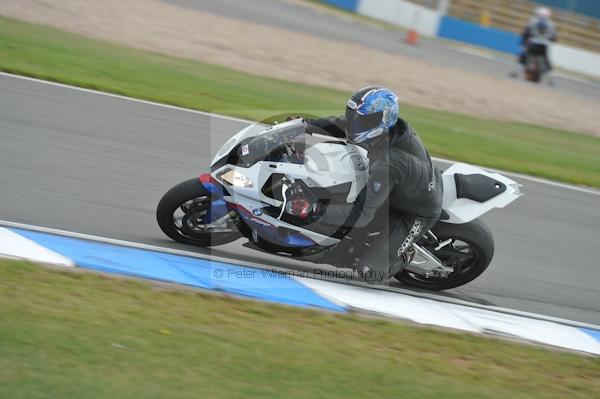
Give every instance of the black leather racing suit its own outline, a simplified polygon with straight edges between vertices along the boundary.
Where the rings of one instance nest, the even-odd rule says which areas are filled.
[[[339,205],[329,205],[320,221],[324,224],[357,228],[372,227],[376,225],[381,234],[362,255],[360,264],[364,269],[366,278],[370,280],[381,280],[386,279],[400,270],[407,260],[405,254],[408,248],[436,223],[442,211],[442,184],[440,172],[433,163],[429,154],[411,126],[400,118],[390,133],[376,139],[368,146],[369,174],[367,185],[353,206]],[[344,127],[345,118],[330,117],[328,118],[306,121],[313,132],[345,139]]]

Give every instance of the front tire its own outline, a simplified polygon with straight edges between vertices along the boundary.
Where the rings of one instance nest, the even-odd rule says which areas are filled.
[[[161,199],[157,207],[156,213],[157,221],[162,231],[169,237],[178,242],[203,247],[221,245],[238,239],[241,235],[238,230],[226,231],[211,231],[210,226],[204,228],[202,217],[208,214],[211,204],[211,194],[203,185],[199,179],[195,178],[183,182],[170,189]],[[175,214],[182,213],[181,221]]]
[[[482,274],[488,267],[493,257],[494,251],[494,243],[492,234],[488,227],[480,219],[464,224],[452,224],[439,222],[431,229],[441,243],[452,238],[452,243],[436,252],[433,248],[425,247],[447,265],[452,265],[456,270],[446,277],[433,277],[427,278],[405,270],[398,273],[394,276],[406,285],[432,290],[444,290],[458,287],[468,283]]]

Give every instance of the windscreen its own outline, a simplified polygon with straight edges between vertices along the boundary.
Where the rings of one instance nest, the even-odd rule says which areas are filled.
[[[277,125],[269,128],[266,132],[259,135],[242,140],[239,144],[230,162],[238,166],[249,167],[260,161],[279,162],[300,164],[304,164],[304,152],[306,145],[305,141],[306,127],[303,122],[299,121],[297,123]]]

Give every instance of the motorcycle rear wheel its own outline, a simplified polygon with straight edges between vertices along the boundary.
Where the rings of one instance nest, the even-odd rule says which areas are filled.
[[[240,237],[241,233],[236,230],[222,232],[211,231],[210,226],[202,224],[202,216],[207,215],[210,208],[211,194],[203,185],[197,177],[183,182],[173,187],[162,197],[157,207],[156,213],[157,221],[162,231],[169,237],[178,242],[203,247],[215,246],[234,241]],[[180,221],[176,216],[176,212],[184,214]]]
[[[490,230],[481,220],[475,220],[465,224],[438,223],[431,229],[441,242],[450,239],[454,240],[449,245],[437,251],[432,248],[427,248],[445,264],[453,266],[455,270],[447,277],[426,277],[404,270],[396,274],[395,278],[407,285],[432,290],[444,290],[458,287],[468,283],[482,274],[488,267],[493,257],[494,251],[494,241]]]

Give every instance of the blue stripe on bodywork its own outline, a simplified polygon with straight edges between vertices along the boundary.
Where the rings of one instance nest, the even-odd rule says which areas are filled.
[[[318,295],[297,281],[284,274],[261,269],[250,268],[227,263],[170,254],[154,251],[97,242],[20,229],[11,230],[35,242],[72,260],[80,267],[99,271],[181,284],[212,290],[221,291],[268,301],[303,307],[314,307],[342,312],[346,309]]]

